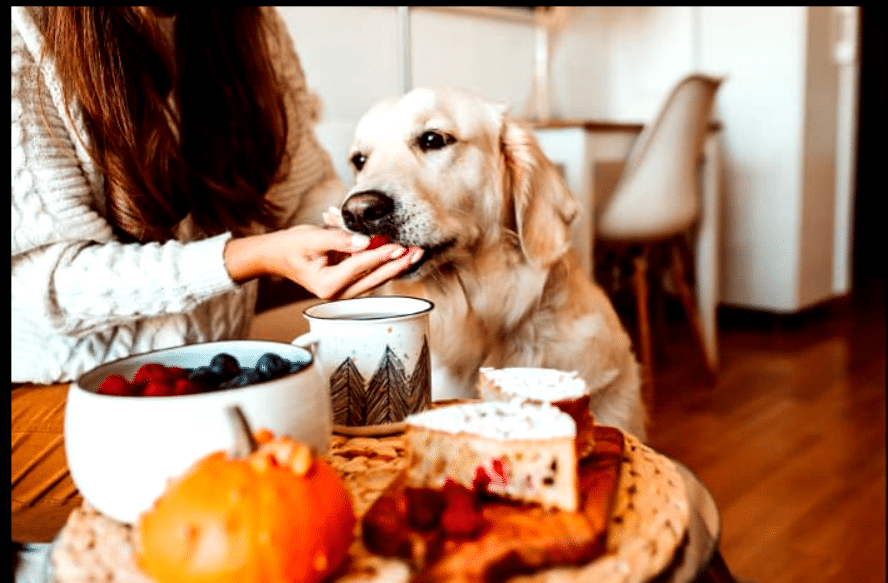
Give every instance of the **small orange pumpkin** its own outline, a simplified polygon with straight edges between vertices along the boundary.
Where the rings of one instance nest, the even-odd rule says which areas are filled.
[[[152,508],[141,516],[136,528],[137,558],[140,566],[159,583],[315,583],[323,580],[343,562],[354,539],[355,518],[349,495],[341,479],[327,463],[313,456],[308,446],[288,439],[263,437],[262,444],[245,458],[231,458],[223,452],[214,453],[202,459],[180,479],[171,483]]]

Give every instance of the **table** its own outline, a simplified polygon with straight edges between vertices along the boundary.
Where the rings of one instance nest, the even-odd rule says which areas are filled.
[[[580,211],[573,226],[572,241],[585,271],[593,275],[594,211],[603,194],[608,178],[615,178],[614,168],[626,158],[644,125],[640,123],[627,123],[599,120],[565,120],[531,123],[543,151],[562,172],[569,187],[580,202]],[[705,347],[711,363],[717,364],[716,308],[719,300],[719,254],[720,178],[721,154],[719,144],[721,125],[715,122],[710,124],[705,143],[701,186],[702,192],[701,219],[695,234],[696,303],[705,340]]]

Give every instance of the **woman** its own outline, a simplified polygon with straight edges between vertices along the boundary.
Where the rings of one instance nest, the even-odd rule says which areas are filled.
[[[12,7],[12,539],[19,542],[51,541],[79,500],[66,468],[61,428],[67,384],[92,366],[127,355],[175,345],[243,337],[248,331],[256,298],[256,276],[285,276],[322,298],[351,297],[395,276],[419,258],[421,251],[390,244],[368,251],[368,238],[308,225],[320,223],[323,211],[340,200],[344,191],[309,125],[309,101],[301,67],[282,21],[273,9],[250,7],[172,9],[163,7]]]

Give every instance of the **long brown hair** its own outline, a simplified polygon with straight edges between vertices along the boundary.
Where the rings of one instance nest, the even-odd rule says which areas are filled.
[[[54,57],[67,103],[78,99],[91,137],[90,154],[106,178],[108,218],[125,241],[162,241],[171,238],[174,226],[188,213],[205,233],[243,232],[253,221],[270,226],[274,206],[264,198],[269,187],[278,179],[286,153],[287,119],[283,97],[285,88],[271,63],[263,13],[258,7],[211,7],[170,9],[175,15],[175,77],[171,79],[163,59],[163,33],[149,12],[132,7],[46,7],[41,24],[46,38],[46,50]],[[167,102],[172,89],[175,108]]]

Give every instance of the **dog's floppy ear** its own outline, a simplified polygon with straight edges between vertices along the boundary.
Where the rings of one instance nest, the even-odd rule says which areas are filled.
[[[561,257],[569,248],[571,241],[570,226],[578,211],[578,204],[555,167],[542,151],[530,128],[504,115],[501,143],[505,171],[504,186],[507,198],[512,201],[519,242],[526,257],[537,265],[548,266]]]

